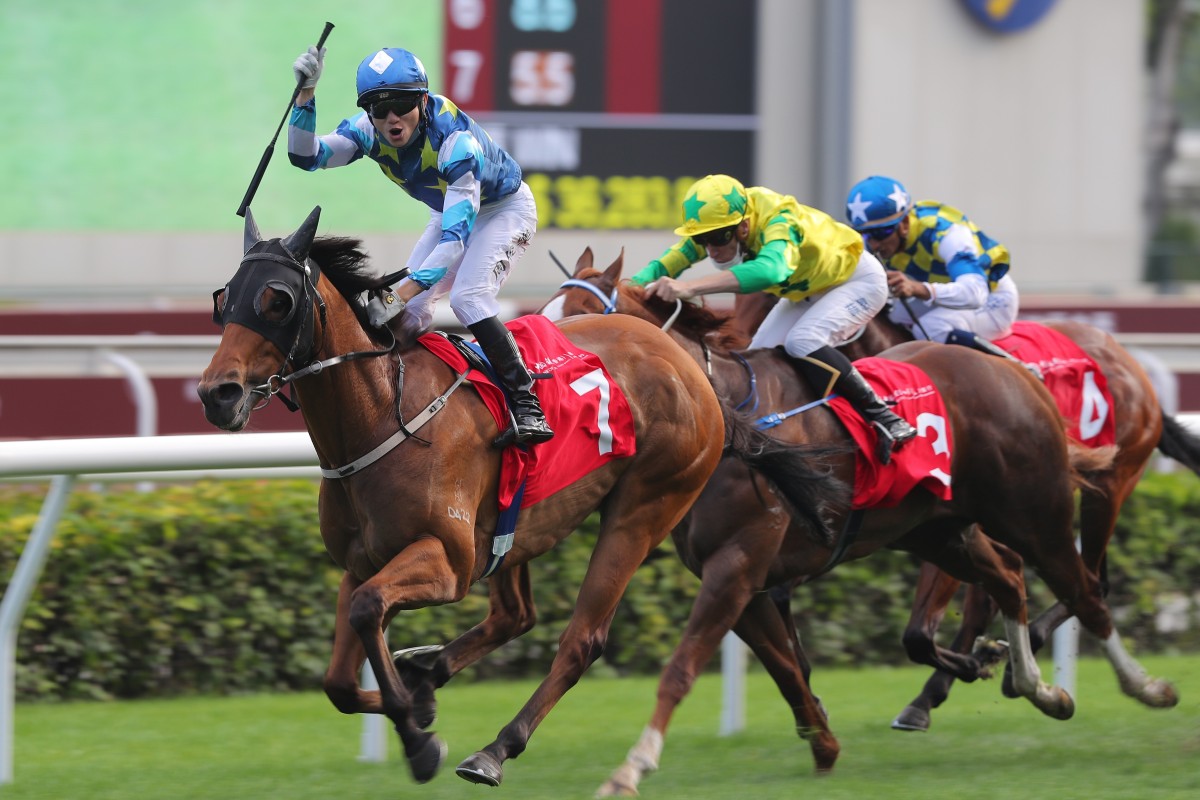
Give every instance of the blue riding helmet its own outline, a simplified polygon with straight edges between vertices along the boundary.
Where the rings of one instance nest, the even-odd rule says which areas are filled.
[[[855,184],[849,191],[846,202],[846,216],[851,226],[856,230],[861,232],[894,225],[906,216],[913,206],[910,195],[901,183],[889,177],[881,176],[871,176]]]
[[[399,48],[385,48],[369,55],[359,65],[356,77],[356,86],[358,94],[357,106],[366,109],[376,103],[410,97],[414,94],[428,94],[428,80],[426,71],[421,61],[409,51]]]

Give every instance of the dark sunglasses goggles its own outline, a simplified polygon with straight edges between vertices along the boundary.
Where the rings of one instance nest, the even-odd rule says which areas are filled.
[[[419,105],[423,99],[423,95],[418,94],[412,96],[393,100],[381,101],[370,105],[369,112],[373,119],[386,119],[390,112],[403,117]]]
[[[865,233],[870,240],[877,241],[881,241],[887,239],[898,230],[898,223],[893,225],[867,230]]]
[[[692,241],[700,247],[720,247],[725,245],[732,241],[736,233],[737,225],[727,227],[691,236]]]

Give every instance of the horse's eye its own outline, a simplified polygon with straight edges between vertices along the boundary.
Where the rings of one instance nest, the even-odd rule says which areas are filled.
[[[263,290],[260,300],[259,307],[262,318],[268,322],[279,324],[285,323],[290,316],[293,308],[293,300],[288,293],[268,287]]]
[[[227,288],[222,288],[213,292],[213,314],[212,316],[213,322],[219,326],[222,325],[222,317],[225,308],[227,293]]]

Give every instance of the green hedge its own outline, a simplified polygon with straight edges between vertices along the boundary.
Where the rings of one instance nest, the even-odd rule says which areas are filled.
[[[239,481],[163,487],[149,493],[131,490],[75,491],[57,531],[48,563],[24,618],[18,640],[17,693],[21,699],[161,696],[183,693],[317,688],[328,660],[339,572],[323,550],[316,525],[316,485],[306,481]],[[1139,652],[1200,649],[1200,616],[1193,598],[1189,605],[1190,629],[1163,633],[1153,624],[1162,598],[1190,597],[1200,578],[1200,483],[1192,475],[1151,475],[1126,505],[1111,552],[1112,604],[1119,612],[1120,630]],[[917,563],[904,553],[883,552],[839,568],[794,593],[793,606],[805,645],[815,663],[896,663],[905,660],[899,639],[909,611]],[[635,576],[622,603],[600,668],[624,672],[655,672],[676,643],[699,582],[673,557],[668,543]],[[542,674],[553,654],[591,552],[596,520],[592,517],[573,537],[531,565],[540,624],[468,671],[465,678]],[[481,620],[487,611],[485,586],[477,586],[460,604],[404,613],[391,625],[390,640],[394,647],[447,641]],[[38,514],[44,491],[0,488],[0,575],[9,578]],[[1031,607],[1044,608],[1050,600],[1040,581],[1030,579]]]

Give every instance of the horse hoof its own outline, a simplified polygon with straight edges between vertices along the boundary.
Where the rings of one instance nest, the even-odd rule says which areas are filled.
[[[1021,697],[1020,693],[1016,689],[1013,681],[1011,664],[1006,667],[1002,682],[1001,689],[1003,696],[1010,699],[1015,699]]]
[[[1035,706],[1049,717],[1062,721],[1071,719],[1074,715],[1075,705],[1072,696],[1064,689],[1057,686],[1047,687],[1049,696],[1043,697],[1040,691],[1037,698],[1033,699]]]
[[[431,676],[431,671],[445,646],[439,645],[427,645],[395,651],[392,655],[394,664],[401,680],[411,693],[412,697],[410,714],[415,725],[423,730],[427,730],[435,723],[437,710],[435,692]]]
[[[1136,696],[1144,704],[1152,708],[1173,708],[1179,703],[1179,696],[1173,684],[1163,679],[1151,679]]]
[[[480,751],[464,760],[456,769],[456,774],[469,782],[496,787],[500,785],[503,777],[503,769],[500,762],[490,754]]]
[[[447,745],[436,736],[430,733],[422,744],[412,754],[406,754],[414,780],[418,783],[425,783],[431,780],[438,772],[448,753]]]
[[[915,732],[927,732],[930,726],[931,720],[929,713],[922,709],[909,705],[892,721],[891,728],[898,731]]]
[[[1003,640],[993,640],[982,636],[977,638],[971,654],[979,663],[979,677],[986,679],[993,677],[994,673],[994,667],[1003,662],[1007,662],[1009,654],[1009,644]]]
[[[608,779],[596,792],[594,796],[597,798],[618,797],[635,797],[639,796],[639,792],[635,787],[619,783],[612,779]]]

